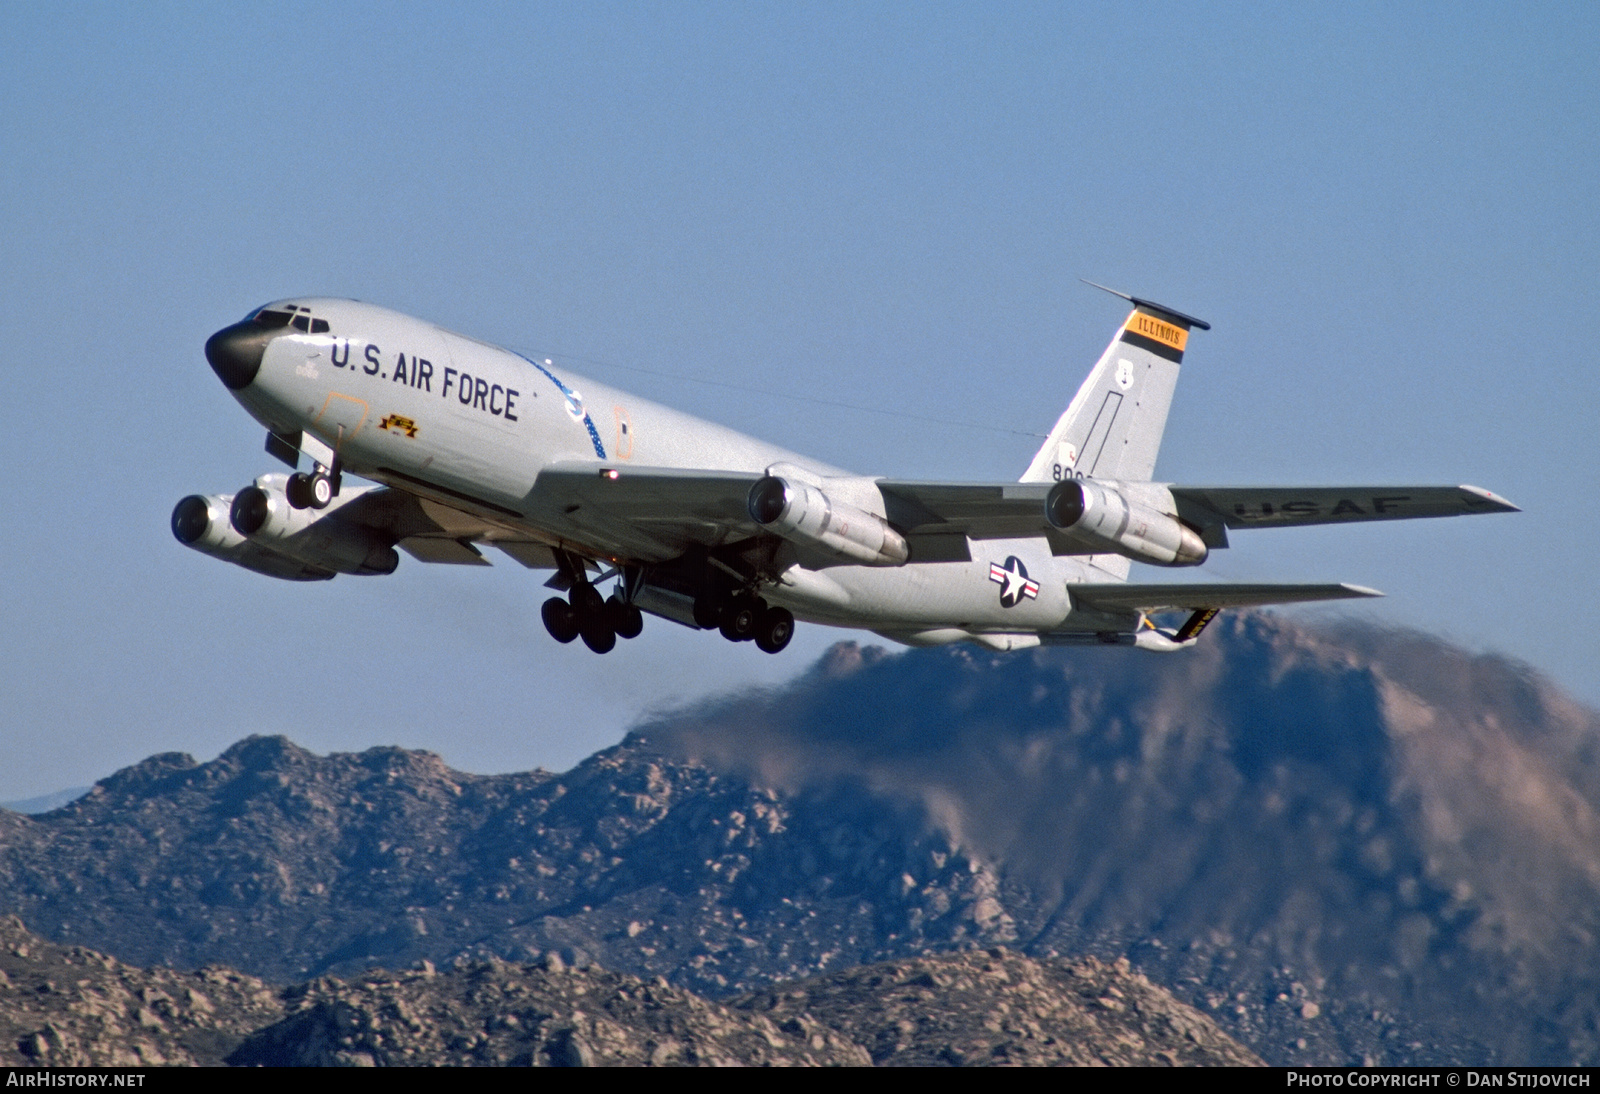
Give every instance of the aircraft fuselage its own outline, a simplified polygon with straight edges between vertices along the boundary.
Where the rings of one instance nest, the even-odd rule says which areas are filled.
[[[590,525],[538,488],[540,472],[551,466],[710,468],[759,474],[783,464],[831,481],[851,478],[842,470],[561,369],[377,306],[332,299],[293,300],[330,325],[324,334],[288,329],[267,343],[257,372],[233,394],[256,419],[277,435],[311,434],[338,453],[346,471],[524,531],[536,539],[596,560],[666,562],[668,553],[651,543],[598,543]],[[1074,557],[1054,557],[1045,538],[987,540],[970,559],[890,567],[835,565],[794,574],[792,580],[770,586],[763,595],[805,621],[886,631],[919,642],[951,642],[981,631],[1007,635],[1058,629],[1072,611],[1066,584],[1093,579],[1094,568]],[[1012,590],[992,576],[995,565],[1012,574]],[[990,643],[1008,647],[1018,642],[999,637]]]
[[[1515,511],[1510,503],[1474,486],[1191,487],[1153,481],[1153,471],[1189,333],[1209,325],[1173,309],[1128,296],[1133,308],[1017,482],[927,482],[856,475],[535,360],[370,304],[306,298],[268,305],[208,340],[205,355],[221,380],[268,432],[267,449],[297,471],[264,475],[234,495],[189,496],[173,510],[173,533],[186,546],[270,576],[296,581],[393,572],[401,549],[423,562],[482,565],[489,545],[529,567],[556,570],[542,616],[553,637],[604,652],[639,632],[646,612],[777,652],[789,641],[795,619],[867,629],[911,645],[969,640],[997,649],[1083,642],[1168,650],[1189,647],[1221,608],[1374,596],[1375,591],[1345,584],[1128,584],[1130,562],[1187,568],[1227,545],[1228,528],[1271,527]],[[1191,614],[1175,631],[1156,628],[1149,616],[1176,610]],[[383,485],[341,488],[348,473]],[[596,586],[617,579],[609,599]]]

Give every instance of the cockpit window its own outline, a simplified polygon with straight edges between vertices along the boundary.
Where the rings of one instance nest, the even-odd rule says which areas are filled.
[[[304,332],[315,334],[328,333],[331,329],[328,321],[311,317],[309,309],[295,305],[288,305],[286,309],[266,307],[260,309],[249,318],[258,326],[269,330],[289,327]]]

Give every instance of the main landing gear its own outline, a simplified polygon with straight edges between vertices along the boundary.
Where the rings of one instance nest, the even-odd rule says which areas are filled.
[[[694,603],[694,621],[704,629],[718,629],[727,640],[735,642],[753,640],[758,648],[768,653],[777,653],[787,646],[794,632],[794,617],[787,609],[767,605],[760,597],[745,593],[739,593],[724,600],[702,597]]]
[[[565,645],[580,637],[592,651],[603,654],[615,648],[618,638],[631,639],[641,634],[643,623],[641,609],[632,601],[645,586],[642,568],[623,564],[596,579],[603,582],[618,575],[617,591],[605,598],[591,579],[588,560],[564,550],[555,551],[559,574],[550,583],[553,587],[568,590],[565,596],[553,596],[542,605],[542,619],[551,636]],[[717,629],[731,642],[753,641],[764,652],[776,654],[789,644],[794,632],[795,618],[786,608],[768,605],[748,584],[732,586],[668,571],[666,589],[698,586],[701,592],[693,602],[693,623],[703,629]],[[673,616],[686,624],[690,620]]]
[[[640,608],[615,594],[606,599],[590,582],[574,584],[568,598],[552,597],[544,603],[541,614],[547,630],[558,642],[569,643],[579,636],[592,651],[603,654],[614,648],[618,638],[631,639],[642,633],[643,622]]]

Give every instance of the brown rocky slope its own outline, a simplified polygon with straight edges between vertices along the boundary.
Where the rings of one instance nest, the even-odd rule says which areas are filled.
[[[679,988],[594,968],[570,969],[552,954],[535,965],[462,961],[453,969],[370,975],[349,981],[326,977],[285,990],[216,966],[193,972],[133,968],[83,947],[59,947],[30,934],[14,916],[0,920],[0,1066],[238,1065],[243,1066],[781,1066],[1133,1064],[1187,1065],[1260,1063],[1204,1017],[1128,969],[1087,960],[1040,963],[1001,949],[884,964],[718,1003]]]
[[[1128,959],[1273,1062],[1594,1062],[1600,1055],[1600,721],[1518,665],[1405,633],[1306,630],[1265,615],[1217,622],[1197,650],[1167,659],[1096,650],[1041,650],[1002,656],[952,648],[895,654],[843,644],[795,685],[664,717],[567,773],[475,776],[452,771],[432,755],[387,749],[318,758],[279,738],[248,738],[209,764],[165,754],[113,775],[71,806],[34,819],[0,812],[0,907],[56,941],[89,945],[135,963],[191,968],[216,961],[280,983],[465,957],[527,962],[552,954],[721,998],[884,959],[1005,946],[1044,960],[1057,953]]]

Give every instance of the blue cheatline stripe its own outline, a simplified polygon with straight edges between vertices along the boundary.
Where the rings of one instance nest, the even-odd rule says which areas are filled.
[[[582,405],[581,400],[574,391],[545,367],[542,363],[518,352],[517,355],[535,367],[553,383],[566,399]],[[598,458],[606,460],[606,454],[596,427],[585,408],[582,420],[587,430]]]

